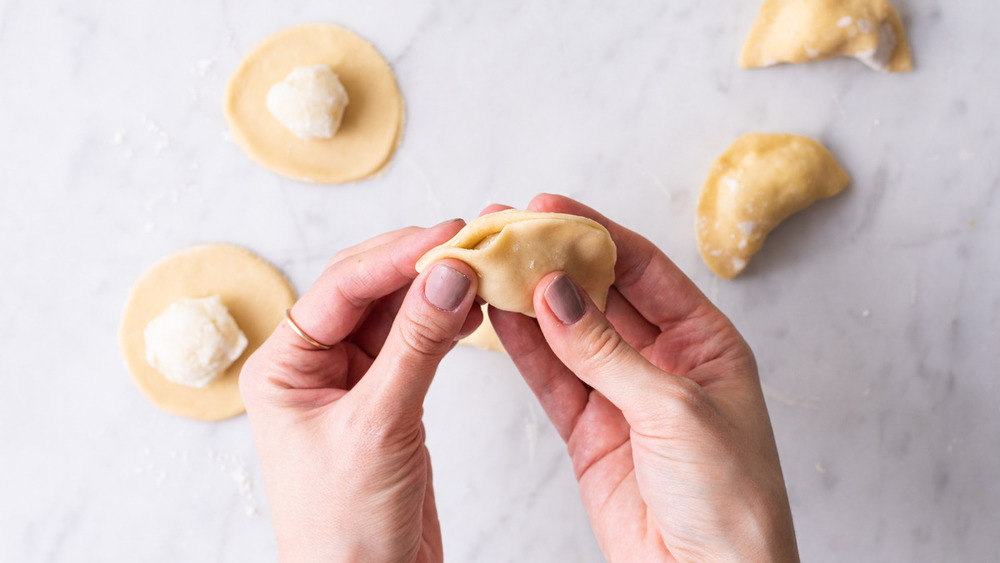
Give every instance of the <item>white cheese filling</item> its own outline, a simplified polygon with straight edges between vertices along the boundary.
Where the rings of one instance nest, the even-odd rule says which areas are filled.
[[[199,299],[183,298],[173,303],[147,325],[144,332],[147,362],[172,382],[198,388],[204,387],[230,366],[246,349],[248,341],[218,295]]]
[[[270,113],[297,137],[307,140],[314,139],[331,139],[340,127],[345,109],[349,102],[348,94],[337,76],[328,65],[314,65],[294,68],[284,81],[273,84],[267,95],[266,106]]]

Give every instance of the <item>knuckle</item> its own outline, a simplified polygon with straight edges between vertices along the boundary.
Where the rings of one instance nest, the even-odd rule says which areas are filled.
[[[667,400],[672,410],[677,413],[690,416],[699,416],[707,411],[710,405],[708,397],[699,384],[685,377],[675,377],[668,387]]]
[[[354,272],[337,272],[336,277],[342,281],[335,286],[341,298],[352,307],[357,308],[364,308],[371,300],[365,297],[363,288],[370,287],[376,283],[375,274],[363,268],[359,268],[359,270]]]
[[[579,341],[581,348],[580,352],[581,356],[591,363],[595,363],[605,367],[611,367],[622,361],[628,350],[628,345],[620,335],[610,324],[600,323],[587,329],[585,333]]]
[[[437,356],[443,354],[450,346],[453,339],[448,336],[445,327],[429,315],[417,313],[412,313],[407,316],[406,322],[400,324],[400,336],[404,345],[409,349],[421,356]]]
[[[647,432],[651,427],[653,436],[666,425],[673,426],[679,423],[688,428],[697,428],[699,432],[711,432],[711,421],[715,419],[713,405],[708,396],[698,384],[684,377],[661,374],[665,377],[660,379],[656,389],[651,392],[645,401],[640,401],[635,407],[636,417],[647,425]]]
[[[292,388],[283,375],[301,372],[300,366],[289,356],[288,350],[269,339],[248,357],[241,368],[237,383],[240,395],[248,410],[256,409],[280,399],[281,390]]]
[[[421,445],[425,437],[423,425],[412,423],[411,419],[399,416],[396,412],[386,409],[376,402],[356,405],[345,418],[340,428],[342,435],[351,436],[357,452],[363,457],[370,457],[384,451],[402,451],[405,446],[414,446],[414,440]]]

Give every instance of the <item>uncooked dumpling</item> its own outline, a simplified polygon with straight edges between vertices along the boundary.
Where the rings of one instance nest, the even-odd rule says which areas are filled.
[[[763,67],[781,63],[797,63],[843,56],[853,56],[874,69],[884,72],[904,72],[912,70],[910,52],[899,15],[887,0],[765,0],[752,30],[743,47],[740,63],[743,68]]]
[[[849,184],[849,177],[829,152],[819,143],[806,137],[784,134],[748,134],[741,137],[717,159],[702,190],[698,205],[696,226],[699,249],[706,264],[719,276],[730,279],[739,274],[746,266],[751,256],[760,249],[768,233],[789,216],[809,206],[817,200],[837,194]]]
[[[434,262],[444,258],[453,258],[463,261],[476,271],[479,281],[479,296],[498,309],[522,313],[534,317],[533,293],[540,279],[552,271],[564,271],[578,284],[584,288],[599,308],[604,309],[608,290],[615,278],[616,247],[607,230],[597,222],[583,217],[565,214],[512,210],[507,210],[482,216],[470,223],[446,243],[432,249],[417,262],[416,269],[421,272]]]

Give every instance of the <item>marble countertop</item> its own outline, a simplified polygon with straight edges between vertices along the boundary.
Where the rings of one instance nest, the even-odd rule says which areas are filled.
[[[807,561],[994,561],[999,559],[1000,449],[1000,78],[994,55],[1000,48],[1000,4],[895,0],[910,39],[917,71],[904,75],[881,75],[850,59],[743,72],[735,62],[759,3],[651,2],[354,2],[0,0],[0,376],[0,561],[274,561],[276,551],[258,464],[245,416],[212,425],[174,417],[152,407],[130,382],[117,347],[116,328],[129,287],[146,267],[167,253],[194,243],[221,241],[247,246],[279,266],[303,292],[334,251],[390,229],[474,215],[491,201],[523,206],[536,192],[552,191],[579,198],[658,243],[737,324],[756,352],[787,480],[802,556]],[[563,445],[510,362],[501,355],[459,348],[446,359],[426,401],[426,420],[447,557],[453,561],[602,561],[579,500]],[[225,79],[252,45],[279,28],[315,21],[343,24],[370,39],[392,64],[407,102],[406,134],[386,175],[342,187],[307,185],[283,179],[255,165],[230,141],[220,108]],[[716,279],[702,262],[694,243],[694,207],[711,162],[739,135],[750,131],[797,133],[817,138],[830,148],[853,178],[847,191],[794,217],[772,234],[745,274],[733,282]]]

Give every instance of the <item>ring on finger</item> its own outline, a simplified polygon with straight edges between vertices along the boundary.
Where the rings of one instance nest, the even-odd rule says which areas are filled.
[[[297,335],[309,344],[320,350],[328,350],[332,348],[332,346],[323,344],[314,339],[299,327],[292,318],[290,313],[290,309],[286,309],[284,315],[286,323]]]

